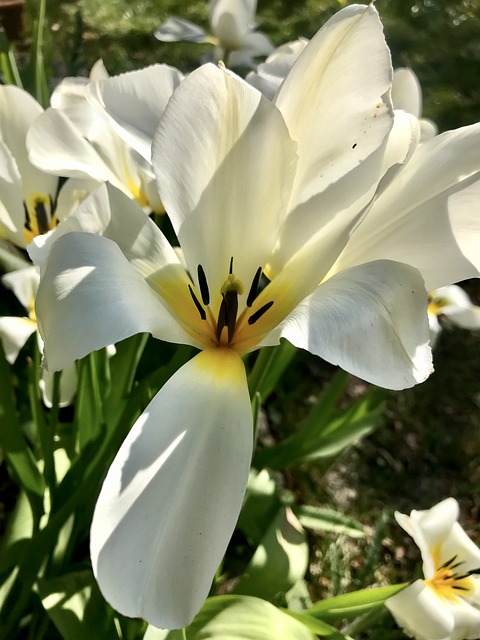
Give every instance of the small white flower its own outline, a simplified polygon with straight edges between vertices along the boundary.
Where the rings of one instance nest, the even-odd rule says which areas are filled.
[[[186,41],[200,43],[209,43],[215,45],[213,59],[217,61],[222,60],[228,65],[234,67],[241,66],[254,67],[254,58],[267,55],[272,52],[273,46],[269,39],[264,33],[256,31],[254,19],[257,4],[257,0],[209,0],[209,16],[212,35],[208,35],[204,30],[187,20],[175,17],[171,17],[155,31],[155,36],[159,41],[167,42]]]
[[[386,601],[386,605],[399,625],[410,635],[418,640],[465,640],[480,637],[480,551],[468,536],[458,522],[459,508],[457,501],[450,497],[428,510],[420,511],[413,510],[409,516],[395,512],[396,521],[412,536],[422,554],[424,579],[418,580]]]

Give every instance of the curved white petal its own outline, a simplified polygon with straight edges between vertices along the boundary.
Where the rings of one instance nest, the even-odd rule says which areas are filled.
[[[90,194],[75,211],[72,215],[59,225],[53,233],[37,238],[28,246],[29,255],[34,262],[42,266],[45,262],[53,242],[58,238],[73,231],[81,231],[105,236],[116,243],[125,255],[145,277],[150,275],[170,264],[179,262],[176,254],[161,231],[139,206],[118,190],[108,185],[102,185]]]
[[[293,64],[308,43],[308,39],[300,38],[298,40],[283,44],[270,54],[264,63],[259,64],[256,70],[247,74],[246,81],[264,94],[268,99],[273,99],[280,85],[290,70]]]
[[[71,122],[61,111],[49,108],[33,124],[28,132],[27,143],[31,162],[36,165],[53,174],[77,178],[91,178],[98,181],[111,181],[116,184],[116,178],[109,168],[92,146],[80,133]]]
[[[420,118],[422,114],[422,97],[421,86],[415,73],[409,68],[398,68],[394,70],[391,97],[395,109],[400,109],[415,116],[415,117]]]
[[[202,28],[188,20],[172,16],[171,16],[155,31],[154,35],[159,41],[166,42],[188,41],[189,42],[202,43],[209,42],[209,39]]]
[[[233,351],[218,349],[203,351],[183,367],[166,383],[135,424],[110,467],[95,508],[91,532],[91,555],[94,572],[102,592],[111,605],[127,616],[142,617],[159,628],[180,628],[189,624],[207,596],[216,569],[223,555],[236,523],[247,482],[252,448],[252,417],[244,367],[240,357]]]
[[[0,338],[7,361],[11,364],[16,360],[18,354],[29,338],[37,330],[37,324],[28,318],[4,316],[0,318]]]
[[[244,36],[248,31],[252,22],[253,16],[251,12],[252,7],[250,3],[243,0],[219,0],[211,7],[210,16],[210,21],[213,33],[218,39],[221,47],[228,51],[233,51],[241,48],[241,44]]]
[[[111,120],[112,125],[123,140],[149,162],[151,161],[151,147],[153,136],[167,104],[174,90],[183,79],[183,75],[176,69],[167,65],[158,64],[140,70],[126,73],[90,84],[87,94],[92,104],[106,113]]]
[[[296,61],[279,90],[275,102],[285,118],[291,136],[299,144],[299,162],[291,208],[307,200],[313,195],[323,190],[353,169],[381,146],[393,124],[393,113],[389,99],[385,97],[390,87],[392,73],[389,53],[382,31],[382,27],[375,6],[353,5],[342,10],[332,17],[308,44]],[[365,192],[379,178],[373,173],[365,183]]]
[[[4,285],[13,291],[17,298],[28,312],[31,312],[37,291],[40,277],[38,268],[35,266],[30,266],[25,268],[10,272],[4,275],[1,280]]]
[[[167,311],[159,298],[129,262],[118,246],[106,237],[84,233],[69,233],[59,237],[51,246],[46,267],[41,280],[36,300],[37,316],[40,332],[45,343],[44,357],[48,370],[53,371],[64,369],[67,364],[93,351],[140,332],[148,332],[167,341],[191,344],[191,341]]]
[[[28,129],[38,117],[42,114],[43,110],[36,100],[25,91],[15,86],[3,84],[0,88],[0,138],[10,150],[16,162],[22,183],[22,199],[27,201],[33,193],[39,193],[55,197],[58,180],[32,165],[29,159],[26,147],[26,138]]]
[[[316,291],[299,305],[281,325],[279,334],[296,346],[307,350],[370,382],[386,388],[397,389],[407,388],[425,380],[432,371],[427,315],[427,297],[421,278],[415,269],[403,264],[386,261],[379,261],[340,273],[321,284]]]
[[[153,147],[153,162],[161,199],[177,233],[191,274],[195,277],[199,263],[204,267],[212,298],[220,298],[220,289],[228,274],[230,259],[234,258],[234,272],[248,289],[258,267],[265,264],[274,246],[280,224],[284,217],[295,168],[295,144],[291,141],[280,113],[273,104],[241,79],[212,65],[204,65],[185,79],[172,96],[155,136]]]
[[[445,601],[439,598],[432,589],[427,586],[421,579],[385,601],[385,605],[394,617],[398,625],[402,627],[408,634],[417,640],[450,640],[454,627],[454,617],[449,607],[445,605]]]
[[[25,212],[23,206],[23,198],[21,177],[19,173],[15,159],[9,149],[4,142],[0,139],[0,237],[6,237],[20,247],[24,247],[23,229],[25,221]]]
[[[242,44],[242,50],[253,57],[266,56],[272,52],[274,48],[269,38],[263,32],[250,32],[243,37]]]
[[[421,273],[429,290],[478,275],[480,268],[480,252],[477,247],[480,221],[480,155],[478,151],[480,143],[480,123],[439,135],[418,146],[410,159],[375,201],[368,214],[353,234],[335,268],[339,270],[368,261],[387,258],[404,262],[415,266]]]
[[[62,370],[60,380],[59,407],[69,406],[73,401],[77,389],[78,379],[76,367],[75,363],[71,363]],[[50,372],[43,368],[41,377],[39,384],[42,395],[42,399],[46,407],[51,408],[53,399],[54,377],[55,374]]]

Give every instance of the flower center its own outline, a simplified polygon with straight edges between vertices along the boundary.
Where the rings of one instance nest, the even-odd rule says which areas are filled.
[[[209,346],[217,346],[228,347],[241,352],[246,351],[257,343],[259,338],[253,338],[252,332],[248,332],[248,327],[252,327],[264,316],[274,303],[273,299],[260,306],[255,304],[259,291],[262,274],[262,267],[258,268],[252,281],[244,308],[239,315],[239,297],[244,295],[245,288],[241,280],[236,277],[233,271],[233,256],[230,261],[229,273],[220,290],[221,298],[220,306],[216,316],[210,307],[210,293],[205,273],[203,267],[199,264],[197,272],[200,296],[197,295],[194,285],[189,284],[188,288],[194,305],[204,326],[201,332],[205,338],[204,342]]]
[[[55,214],[52,215],[52,201],[51,197],[44,194],[34,193],[24,203],[25,214],[24,239],[27,245],[36,237],[44,234],[53,229],[57,226],[58,222]]]
[[[476,574],[480,573],[480,569],[471,570],[463,573],[460,568],[464,561],[457,561],[457,554],[436,569],[432,577],[424,582],[435,591],[438,596],[450,600],[454,600],[459,596],[464,596],[469,594],[474,588],[472,576]]]

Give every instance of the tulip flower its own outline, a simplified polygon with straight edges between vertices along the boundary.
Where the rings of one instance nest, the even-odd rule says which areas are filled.
[[[200,43],[209,43],[215,45],[213,59],[217,61],[223,60],[228,66],[236,67],[241,66],[254,67],[254,58],[267,55],[273,50],[273,46],[269,39],[263,32],[256,32],[254,18],[257,4],[257,0],[209,0],[209,13],[210,23],[213,35],[209,35],[202,29],[190,21],[175,17],[171,17],[155,31],[155,36],[159,41],[167,42],[186,41]]]
[[[91,185],[83,181],[74,180],[68,181],[59,190],[59,178],[51,175],[33,165],[29,160],[26,145],[26,137],[29,128],[44,111],[38,102],[25,91],[15,86],[5,85],[0,87],[0,237],[4,237],[17,246],[23,249],[36,236],[52,229],[72,211],[85,196]]]
[[[26,140],[30,161],[36,166],[53,175],[94,181],[97,187],[100,183],[107,181],[138,202],[148,212],[164,213],[164,210],[159,197],[150,163],[138,154],[118,133],[108,117],[89,103],[87,90],[90,82],[101,82],[109,80],[106,70],[98,62],[89,78],[66,78],[56,88],[51,97],[51,107],[47,109],[31,124]],[[175,69],[167,68],[176,76],[182,77]],[[116,82],[118,77],[112,77],[111,81]],[[139,117],[146,116],[143,110]]]
[[[467,153],[458,169],[455,154],[478,145],[479,127],[442,142],[449,150],[432,149],[450,167],[434,180],[417,175],[418,189],[410,195],[409,174],[400,180],[402,169],[382,180],[386,170],[404,162],[413,136],[390,137],[394,118],[389,96],[392,70],[378,15],[373,5],[350,5],[331,19],[303,51],[272,102],[240,78],[222,68],[206,65],[188,75],[174,90],[153,139],[152,161],[161,198],[180,244],[183,260],[156,226],[135,203],[111,188],[101,187],[31,255],[42,265],[42,278],[37,299],[37,313],[45,345],[45,363],[53,371],[99,347],[145,331],[159,339],[196,346],[201,352],[176,372],[155,397],[133,427],[108,471],[96,505],[91,532],[91,556],[95,576],[106,599],[125,615],[143,617],[160,629],[187,626],[202,604],[235,525],[246,486],[252,450],[252,418],[243,357],[251,351],[285,339],[376,384],[399,390],[422,381],[432,372],[427,320],[427,296],[423,279],[450,284],[461,272],[464,278],[478,274],[478,217],[469,205],[479,185],[473,178],[464,185],[460,178],[478,171],[478,154]],[[374,232],[368,228],[370,243],[361,235],[370,215],[374,215]],[[424,225],[432,232],[411,240]]]
[[[429,297],[428,314],[431,337],[431,345],[435,346],[439,334],[442,328],[438,318],[440,316],[444,316],[454,325],[464,329],[476,330],[480,329],[480,307],[472,303],[468,295],[462,288],[457,285],[445,286],[430,292]]]
[[[468,536],[458,522],[459,508],[457,501],[450,497],[428,510],[420,511],[413,510],[409,516],[395,512],[396,521],[413,537],[422,554],[424,579],[419,579],[402,591],[390,598],[385,603],[399,625],[404,628],[407,634],[419,640],[462,640],[478,638],[480,634],[480,551]]]

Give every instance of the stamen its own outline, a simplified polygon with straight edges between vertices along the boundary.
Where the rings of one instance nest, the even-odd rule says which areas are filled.
[[[262,274],[262,269],[263,268],[259,267],[256,272],[254,277],[252,283],[247,299],[247,307],[251,307],[254,301],[257,296],[259,283],[260,283],[260,279]]]
[[[274,303],[274,301],[270,301],[264,305],[259,309],[251,316],[248,319],[248,325],[252,325],[260,319],[271,307]]]
[[[480,575],[480,568],[476,568],[478,569],[473,569],[468,571],[467,574],[470,575]]]
[[[206,313],[201,304],[198,300],[192,288],[189,283],[188,288],[189,290],[192,298],[199,313],[202,320],[206,320]]]
[[[45,206],[45,201],[39,199],[35,201],[34,207],[37,220],[38,228],[41,235],[47,233],[49,230],[49,222],[47,212]],[[51,200],[49,197],[50,202],[51,204]]]
[[[457,585],[453,585],[452,588],[453,589],[465,591],[470,591],[470,589],[468,588]]]
[[[202,298],[203,304],[208,307],[210,299],[209,291],[206,276],[203,267],[199,264],[197,270],[199,286]]]
[[[229,273],[231,276],[233,273],[233,255],[230,260]]]
[[[458,555],[454,555],[454,556],[445,562],[440,566],[438,570],[440,570],[448,567],[456,560],[457,556]],[[454,565],[457,566],[459,565]],[[459,564],[461,564],[460,562]]]

